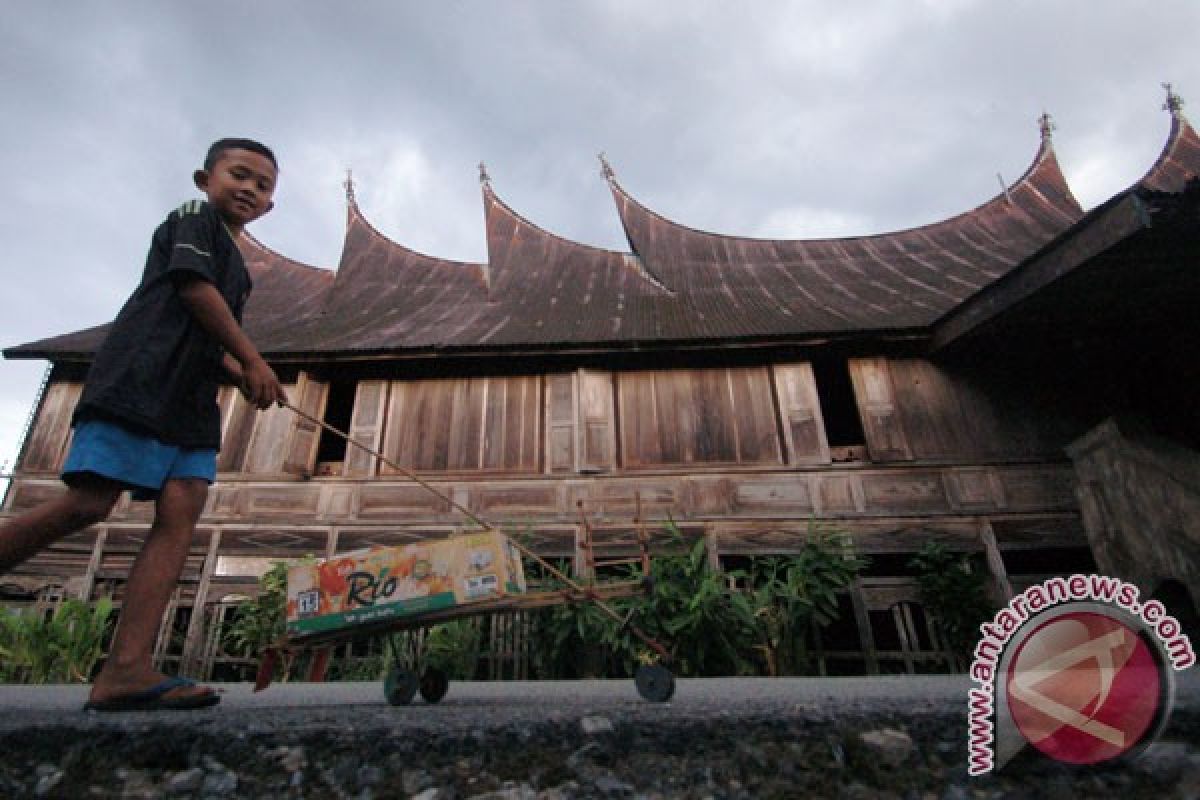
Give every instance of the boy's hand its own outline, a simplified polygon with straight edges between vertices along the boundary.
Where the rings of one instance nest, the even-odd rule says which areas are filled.
[[[274,404],[283,405],[288,402],[287,394],[274,372],[265,361],[260,358],[242,365],[242,377],[241,388],[244,395],[249,402],[262,411]]]

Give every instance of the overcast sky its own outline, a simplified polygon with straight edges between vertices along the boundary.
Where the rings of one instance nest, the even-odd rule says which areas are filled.
[[[418,251],[456,260],[486,261],[477,163],[485,161],[497,194],[526,218],[559,235],[612,249],[628,249],[595,155],[605,151],[622,185],[644,204],[679,223],[720,233],[782,238],[864,235],[934,222],[984,202],[1028,168],[1039,144],[1037,118],[1046,110],[1056,122],[1055,149],[1077,199],[1088,209],[1137,180],[1157,158],[1169,129],[1162,82],[1200,106],[1200,3],[1195,0],[994,0],[743,2],[700,0],[485,0],[114,2],[4,0],[0,40],[0,270],[0,346],[6,347],[110,321],[139,278],[151,232],[167,211],[196,194],[190,178],[210,140],[229,135],[257,137],[274,147],[283,168],[274,211],[249,229],[270,248],[307,264],[336,269],[345,223],[343,180],[352,167],[361,210],[383,234]],[[0,361],[0,462],[14,459],[45,363]]]

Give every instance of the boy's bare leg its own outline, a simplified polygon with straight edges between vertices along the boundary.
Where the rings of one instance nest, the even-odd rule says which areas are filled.
[[[122,485],[96,477],[69,488],[66,494],[10,519],[0,525],[0,574],[4,574],[47,547],[55,541],[106,519],[121,493]]]
[[[165,483],[157,501],[155,520],[130,572],[118,626],[108,658],[93,684],[90,701],[102,701],[145,690],[161,682],[165,677],[152,667],[153,649],[165,609],[185,564],[195,524],[203,509],[207,493],[207,483],[201,479],[172,479]],[[172,689],[163,696],[169,697],[212,692],[208,688],[196,686]]]

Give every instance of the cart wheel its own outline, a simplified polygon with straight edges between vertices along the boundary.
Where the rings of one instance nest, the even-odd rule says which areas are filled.
[[[666,668],[660,665],[644,665],[638,667],[635,673],[635,682],[638,692],[644,699],[654,702],[668,702],[672,697],[675,690],[675,680],[671,672]]]
[[[444,698],[448,689],[448,677],[443,671],[433,668],[428,668],[421,677],[419,684],[419,691],[422,698],[429,703],[437,703]]]
[[[393,667],[388,672],[384,681],[384,694],[388,703],[394,706],[407,705],[411,703],[418,689],[418,679],[415,673],[402,667]]]

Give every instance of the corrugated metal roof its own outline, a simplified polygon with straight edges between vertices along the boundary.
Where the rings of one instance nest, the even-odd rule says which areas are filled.
[[[620,348],[664,342],[703,342],[923,330],[1044,247],[1083,216],[1059,168],[1046,127],[1034,163],[1016,183],[978,208],[928,226],[871,236],[834,239],[776,240],[726,236],[685,227],[649,210],[625,191],[606,167],[605,172],[634,253],[611,251],[574,242],[541,229],[509,208],[484,180],[488,264],[465,263],[423,255],[387,239],[367,222],[350,194],[344,250],[336,272],[300,264],[274,252],[247,235],[240,243],[256,285],[245,312],[246,331],[266,355],[277,358],[328,358],[450,350]],[[1138,186],[1177,192],[1200,163],[1200,141],[1176,108],[1171,135],[1159,159]],[[87,358],[101,340],[107,325],[10,348],[9,357],[62,359]]]

